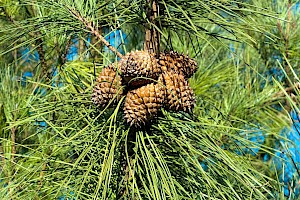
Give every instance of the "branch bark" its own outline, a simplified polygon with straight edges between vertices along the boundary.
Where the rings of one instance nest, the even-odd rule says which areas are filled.
[[[15,154],[16,154],[15,142],[16,138],[16,129],[14,126],[11,130],[11,142],[12,142],[11,146],[12,144],[11,149],[11,154],[12,152],[11,160],[12,166],[13,166]]]
[[[109,42],[105,40],[105,39],[100,33],[93,25],[93,24],[83,17],[78,13],[75,11],[71,9],[69,9],[71,13],[72,14],[80,21],[84,24],[86,28],[90,30],[92,34],[93,34],[105,45],[120,58],[124,57],[123,56],[119,51],[112,46],[111,46]]]
[[[291,0],[288,0],[288,12],[287,21],[288,21],[287,23],[285,37],[286,41],[285,39],[285,55],[287,60],[291,57],[290,56],[289,46],[290,44],[289,45],[290,35],[290,31],[291,15]],[[286,64],[285,69],[288,75],[290,75],[290,71],[291,71],[287,61],[286,60]],[[293,80],[293,76],[290,76],[291,80]],[[286,83],[290,86],[291,86],[291,83]]]
[[[159,32],[155,29],[154,24],[157,28],[158,27],[158,23],[157,23],[156,19],[158,16],[158,5],[156,1],[154,0],[148,0],[148,3],[152,4],[150,9],[147,12],[147,16],[150,22],[147,29],[146,28],[145,35],[144,50],[146,50],[150,53],[154,53],[157,55],[159,54],[160,50],[160,40],[161,36]]]
[[[66,63],[67,61],[67,55],[71,45],[72,39],[72,38],[70,35],[64,47],[63,52],[60,56],[59,54],[59,59],[60,65],[62,65]],[[57,51],[60,52],[60,49]]]
[[[300,90],[300,82],[295,82],[297,83],[293,83],[295,84],[291,86],[284,89],[285,91],[286,92],[282,91],[278,92],[274,94],[274,97],[277,98],[284,97],[286,94],[287,92],[288,95],[295,96],[296,92],[294,91]]]
[[[4,174],[6,178],[7,176],[7,174],[5,170],[6,162],[5,158],[5,154],[2,146],[3,145],[1,142],[0,147],[0,153],[2,165],[1,164],[2,170],[1,170]]]

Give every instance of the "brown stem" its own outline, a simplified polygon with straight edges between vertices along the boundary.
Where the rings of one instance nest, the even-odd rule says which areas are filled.
[[[37,52],[38,52],[41,65],[42,70],[42,74],[45,75],[46,81],[48,82],[52,81],[50,79],[50,75],[51,75],[48,69],[45,57],[45,51],[43,47],[42,33],[40,31],[36,31],[38,32],[32,33],[30,31],[29,35],[34,38],[37,38],[36,42],[35,40],[35,44],[37,47]],[[25,6],[27,13],[31,16],[36,16],[36,13],[35,8],[32,4],[31,9],[32,7],[32,12],[30,12],[28,7],[26,6]]]
[[[289,54],[289,45],[290,33],[290,29],[291,11],[291,0],[288,0],[288,8],[287,25],[285,34],[286,38],[285,43],[285,53],[286,61],[285,70],[287,74],[290,78],[291,82],[286,79],[286,85],[290,87],[292,87],[293,77],[291,74],[291,72],[290,68],[288,64]],[[291,106],[289,101],[287,99],[286,102],[286,106],[285,106],[288,111],[290,111],[292,106]]]
[[[39,184],[39,190],[42,186],[43,180],[45,169],[46,171],[47,163],[43,163],[42,168],[40,172],[40,174],[39,179],[40,177]]]
[[[148,0],[148,3],[152,3],[151,7],[152,8],[147,11],[148,18],[150,22],[149,28],[146,29],[145,33],[145,37],[144,50],[146,50],[150,53],[155,53],[158,55],[160,51],[159,47],[161,34],[160,36],[160,34],[154,26],[154,24],[157,28],[158,24],[158,21],[157,23],[156,19],[158,15],[158,5],[156,1],[154,0]]]
[[[12,150],[11,151],[12,155],[11,160],[12,166],[14,162],[14,157],[16,153],[15,141],[16,139],[16,129],[14,126],[11,130],[11,139],[12,145],[11,143],[12,147],[11,145]]]
[[[280,23],[280,21],[278,18],[277,23],[277,27],[280,33],[284,39],[285,40],[286,40],[286,36],[284,32],[283,33],[283,29]]]
[[[285,35],[285,54],[287,61],[289,58],[289,45],[290,33],[290,29],[291,13],[291,0],[289,0],[288,3],[288,10],[287,21],[287,25]],[[285,67],[285,69],[288,75],[290,75],[290,67],[288,65],[288,60]],[[290,86],[291,86],[291,83],[286,84]],[[293,77],[291,76],[290,76],[291,78]]]
[[[37,47],[37,51],[39,56],[42,72],[42,75],[45,75],[47,81],[51,80],[50,79],[50,71],[49,73],[48,68],[45,57],[45,51],[43,47],[43,40],[40,38],[38,38],[35,43]],[[41,33],[39,32],[37,32],[35,36],[34,35],[34,34],[29,33],[30,36],[32,37],[36,37],[36,36],[39,37],[41,36]]]
[[[3,148],[1,143],[0,148],[0,153],[2,164],[2,170],[0,171],[4,172],[6,177],[7,177],[7,175],[5,169],[6,162],[4,153]]]
[[[290,95],[294,94],[292,93],[297,93],[294,91],[300,90],[300,82],[298,82],[293,85],[284,89],[285,91],[286,92],[282,91],[278,92],[273,95],[273,97],[277,98],[282,97],[283,97],[287,94],[286,93]]]
[[[13,52],[14,61],[18,60],[17,59],[17,50],[16,48]],[[15,61],[16,65],[17,67],[17,63]],[[14,44],[14,46],[15,46],[15,45]]]
[[[64,51],[60,56],[60,64],[62,65],[66,63],[67,59],[67,57],[68,51],[71,45],[72,37],[69,37],[65,46]]]
[[[93,36],[92,38],[91,36],[91,44],[94,45],[94,49],[92,46],[91,50],[91,54],[94,61],[95,59],[98,63],[100,60],[98,59],[102,58],[97,56],[99,55],[95,49],[95,48],[101,50],[102,48],[102,44],[101,42],[97,42],[97,38]],[[101,30],[102,29],[98,30],[100,33],[101,35]]]
[[[10,172],[11,170],[10,175],[8,183],[9,187],[8,185],[8,192],[10,199],[14,199],[12,197],[12,188],[10,187],[11,183],[11,179],[13,174],[14,174],[14,162],[15,164],[14,160],[16,152],[15,142],[16,134],[16,129],[14,126],[11,130],[11,156],[10,163],[11,161]]]
[[[120,58],[124,57],[123,56],[119,51],[112,46],[111,46],[109,42],[105,40],[105,39],[100,33],[93,25],[91,22],[87,21],[87,19],[83,18],[80,14],[75,11],[71,9],[69,9],[72,14],[80,21],[84,24],[86,28],[88,28],[91,32],[93,34],[105,45]]]
[[[79,60],[82,61],[83,61],[82,53],[84,52],[84,47],[85,45],[83,40],[81,39],[79,39],[78,46],[78,50]]]
[[[129,167],[128,163],[126,163],[124,173],[125,171],[125,175],[122,185],[125,187],[121,188],[122,189],[118,192],[118,196],[119,198],[124,197],[127,195],[128,195],[128,181],[130,177],[131,174],[129,170],[130,166]],[[132,164],[132,160],[130,157],[130,165]]]
[[[48,72],[48,68],[45,57],[45,51],[43,47],[43,40],[40,38],[39,37],[36,41],[37,49],[39,56],[39,58],[40,60],[43,73],[44,74],[46,75],[46,80],[49,81],[50,79],[50,72]],[[38,34],[36,35],[41,36],[41,33],[39,32],[36,33]]]

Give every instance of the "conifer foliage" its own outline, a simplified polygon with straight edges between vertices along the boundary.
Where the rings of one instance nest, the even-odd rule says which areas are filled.
[[[283,127],[290,124],[288,112],[297,103],[297,89],[289,77],[298,75],[292,68],[297,64],[299,44],[291,49],[293,41],[297,41],[299,34],[287,36],[290,30],[299,30],[290,22],[293,16],[285,12],[289,19],[280,21],[278,12],[272,12],[274,1],[184,0],[118,0],[114,1],[50,0],[37,1],[21,0],[2,0],[0,4],[0,77],[0,199],[153,199],[157,200],[172,199],[274,199],[297,197],[293,192],[294,184],[284,185],[287,179],[278,177],[279,173],[270,167],[272,158],[267,162],[262,159],[265,155],[273,157],[279,154],[275,148],[284,139],[279,133]],[[284,84],[265,72],[274,66],[285,72]],[[269,47],[273,41],[277,57],[281,52],[285,62],[269,63],[273,50]]]

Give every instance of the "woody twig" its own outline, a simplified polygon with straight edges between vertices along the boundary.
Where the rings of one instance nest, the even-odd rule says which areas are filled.
[[[110,44],[99,32],[93,25],[93,23],[88,21],[88,20],[83,17],[77,12],[71,9],[69,9],[72,15],[84,24],[86,28],[88,28],[91,32],[93,34],[105,45],[120,58],[124,57],[123,56],[119,51],[112,46]]]

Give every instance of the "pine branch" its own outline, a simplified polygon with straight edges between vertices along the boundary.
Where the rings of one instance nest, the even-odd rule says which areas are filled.
[[[88,28],[91,32],[93,34],[104,44],[113,52],[120,58],[124,57],[123,56],[119,51],[112,46],[110,44],[99,32],[93,25],[93,24],[83,17],[77,12],[71,9],[68,10],[71,12],[72,16],[73,15],[80,21],[84,24],[86,28]]]
[[[1,144],[0,147],[0,155],[2,164],[1,168],[2,166],[2,171],[5,176],[6,177],[7,177],[7,173],[5,171],[6,167],[5,166],[6,164],[5,155],[2,145],[4,144]]]
[[[62,65],[66,63],[67,59],[67,57],[68,51],[71,45],[71,43],[72,37],[69,37],[67,41],[66,46],[65,46],[63,54],[60,55],[61,65],[62,63]]]
[[[160,43],[160,39],[161,37],[159,31],[156,30],[153,25],[150,24],[148,29],[146,29],[145,37],[144,50],[146,50],[151,53],[155,53],[158,55],[160,51],[160,47],[159,49]],[[157,27],[158,23],[154,20],[158,17],[158,5],[156,1],[150,1],[148,0],[148,3],[151,3],[151,9],[147,10],[148,19],[151,23],[156,25]]]
[[[16,153],[15,143],[16,135],[16,129],[14,126],[11,130],[11,143],[12,141],[11,148],[12,148],[11,152],[12,154],[11,159],[12,165],[14,162],[14,157]]]
[[[295,97],[294,92],[295,94],[297,90],[300,90],[300,82],[296,82],[298,83],[293,83],[295,84],[291,86],[284,89],[284,91],[281,91],[274,94],[274,97],[279,98],[279,97],[283,97],[287,94],[292,95],[290,96]]]
[[[49,80],[50,80],[50,73],[48,73],[48,69],[45,57],[45,51],[42,45],[43,43],[43,41],[41,37],[40,36],[42,35],[40,31],[37,31],[36,34],[29,32],[28,35],[33,38],[37,38],[36,42],[35,42],[37,46],[37,51],[39,55],[39,57],[41,64],[43,73],[46,75],[46,79]],[[15,20],[12,16],[11,17],[3,7],[2,10],[6,16],[9,21],[16,26],[21,29],[23,29]]]

